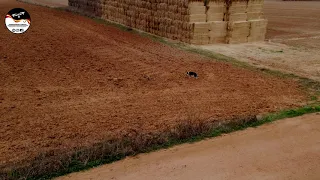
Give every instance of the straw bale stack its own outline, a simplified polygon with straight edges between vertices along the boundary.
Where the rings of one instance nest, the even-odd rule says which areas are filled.
[[[173,39],[177,39],[184,42],[198,44],[202,44],[227,42],[245,42],[244,38],[250,41],[260,40],[264,38],[266,26],[263,22],[263,15],[262,11],[263,5],[263,0],[174,0],[69,0],[69,5],[78,9],[85,13],[122,24],[129,27],[135,28],[157,35]],[[250,26],[249,31],[244,22]]]
[[[206,12],[206,6],[202,5],[203,6],[198,6],[192,5],[194,6],[189,6],[188,9],[189,13],[187,14],[205,14]]]
[[[253,20],[264,19],[263,13],[261,12],[248,12],[247,14],[247,18],[248,22],[249,20]]]
[[[247,18],[247,13],[232,13],[234,14],[229,14],[229,21],[228,19],[229,22],[240,21],[246,21],[248,17]]]
[[[206,7],[204,3],[204,1],[190,1],[188,5],[187,15],[185,21],[192,23],[195,22],[206,22]]]
[[[233,3],[232,1],[229,7],[228,11],[230,14],[237,13],[246,13],[247,9],[247,2],[245,1],[234,1]]]
[[[264,41],[266,32],[267,26],[268,21],[265,19],[261,19],[263,20],[253,20],[249,21],[250,25],[250,32],[248,38],[248,42],[263,41]]]
[[[244,43],[248,41],[248,37],[250,34],[250,22],[246,21],[237,21],[235,22],[229,22],[228,25],[228,32],[226,40],[227,38],[226,42],[230,44],[239,43]]]
[[[195,33],[199,33],[203,34],[203,33],[207,34],[209,33],[210,23],[206,22],[202,22],[202,23],[200,22],[196,22],[198,23],[192,23],[192,32]]]
[[[209,32],[210,24],[206,22],[199,22],[195,23],[192,23],[191,39],[191,43],[194,44],[200,44],[198,45],[208,44],[209,42]]]
[[[225,21],[212,21],[214,22],[209,22],[209,44],[221,43],[225,43],[226,41],[228,23]]]
[[[204,45],[209,44],[209,35],[207,34],[196,34],[192,36],[190,40],[190,43],[193,44],[200,45]]]
[[[187,15],[185,21],[192,23],[195,22],[206,22],[206,14],[194,14],[192,15]]]
[[[227,12],[227,8],[226,3],[225,1],[209,1],[207,4],[207,13],[206,11],[207,17],[207,21],[224,21],[226,12]]]
[[[263,19],[263,5],[264,1],[262,0],[250,0],[248,1],[247,10],[248,17],[247,20]]]

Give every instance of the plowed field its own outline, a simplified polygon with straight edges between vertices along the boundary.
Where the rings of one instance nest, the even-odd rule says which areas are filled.
[[[0,23],[0,155],[0,165],[36,156],[38,153],[54,149],[66,149],[96,142],[110,136],[119,136],[132,133],[161,131],[169,128],[191,117],[202,119],[213,117],[225,118],[241,115],[246,115],[274,111],[284,108],[295,107],[305,100],[305,94],[295,82],[278,78],[241,68],[169,47],[134,33],[123,31],[117,28],[98,23],[88,18],[68,12],[17,2],[13,0],[0,1],[0,19],[4,18],[5,14],[14,7],[22,7],[28,11],[32,20],[30,29],[24,34],[13,34],[6,29],[3,23]],[[185,75],[187,70],[191,70],[200,74],[198,79],[190,78]]]

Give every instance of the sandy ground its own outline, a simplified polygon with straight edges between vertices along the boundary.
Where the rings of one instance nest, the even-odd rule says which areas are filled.
[[[192,180],[196,179],[209,180],[226,180],[230,179],[245,180],[254,180],[258,179],[271,180],[299,180],[303,179],[316,180],[320,177],[320,113],[282,120],[255,128],[240,131],[203,141],[192,144],[186,144],[163,150],[147,154],[142,154],[135,157],[129,157],[120,161],[83,172],[75,173],[56,179],[59,180],[73,180],[80,179],[87,180],[91,179],[98,180],[104,180],[108,179],[119,180],[142,180],[146,179],[163,180]]]
[[[19,35],[11,33],[1,24],[0,29],[0,41],[5,43],[0,45],[0,165],[16,162],[22,159],[29,159],[43,152],[58,149],[68,150],[69,148],[88,145],[110,137],[133,136],[139,133],[149,133],[167,130],[188,119],[195,120],[199,119],[203,120],[215,118],[221,119],[276,111],[285,108],[291,108],[299,106],[305,101],[305,94],[296,83],[289,80],[284,80],[260,73],[234,67],[232,65],[213,61],[200,56],[175,49],[133,33],[120,30],[114,27],[97,23],[91,19],[68,12],[9,0],[0,1],[0,20],[13,7],[23,7],[30,13],[32,21],[30,29],[26,33]],[[187,77],[186,70],[196,71],[199,75],[198,79]]]
[[[245,44],[225,45],[212,45],[202,46],[202,48],[231,57],[235,58],[241,61],[246,62],[254,66],[261,68],[266,68],[274,70],[278,70],[282,72],[295,74],[300,76],[309,78],[315,80],[320,81],[320,49],[308,49],[304,47],[293,47],[285,44],[269,42],[262,43],[249,43]]]
[[[235,45],[210,45],[202,46],[203,48],[232,57],[258,67],[265,67],[299,75],[305,77],[320,81],[320,1],[292,1],[270,0],[266,0],[264,8],[265,17],[268,19],[268,28],[266,38],[268,42],[258,43],[251,43]]]

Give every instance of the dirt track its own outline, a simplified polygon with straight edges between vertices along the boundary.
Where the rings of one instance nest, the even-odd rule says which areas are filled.
[[[87,180],[91,179],[98,180],[110,179],[117,180],[139,180],[143,179],[166,180],[195,180],[193,179],[211,180],[215,179],[220,180],[234,179],[241,180],[253,180],[257,179],[276,180],[299,180],[303,179],[316,180],[320,178],[320,143],[319,139],[320,133],[320,114],[314,114],[295,118],[283,120],[270,124],[264,125],[255,129],[252,128],[204,141],[192,144],[186,144],[168,149],[148,154],[142,154],[135,157],[130,157],[121,161],[99,167],[85,172],[75,173],[62,177],[56,179],[59,180],[72,180],[80,179]]]
[[[179,122],[192,117],[199,119],[205,119],[211,117],[223,118],[274,111],[284,108],[295,107],[305,100],[305,95],[294,82],[286,81],[269,76],[234,67],[228,64],[220,63],[192,54],[168,47],[144,37],[112,27],[97,23],[90,19],[58,10],[17,2],[13,0],[0,1],[0,20],[11,8],[18,7],[25,8],[31,15],[32,22],[31,27],[25,34],[20,35],[12,34],[0,22],[0,42],[6,42],[0,44],[0,165],[35,156],[40,152],[56,149],[64,149],[93,143],[111,136],[131,135],[140,132],[151,132],[164,130],[174,126]],[[197,71],[199,75],[198,79],[187,78],[185,74],[187,70]]]

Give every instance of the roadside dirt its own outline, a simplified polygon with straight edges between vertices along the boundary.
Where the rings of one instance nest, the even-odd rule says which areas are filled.
[[[266,0],[264,6],[264,12],[265,16],[268,20],[268,26],[266,38],[267,42],[241,44],[235,45],[214,45],[202,46],[203,48],[232,57],[255,66],[267,68],[295,74],[305,77],[320,81],[320,1],[292,1],[270,0]]]
[[[148,133],[168,129],[191,117],[196,119],[219,118],[229,118],[235,116],[277,111],[284,108],[291,108],[299,106],[305,102],[306,98],[305,94],[295,82],[280,79],[267,75],[232,66],[178,50],[133,33],[122,31],[114,27],[99,24],[91,19],[67,12],[23,3],[12,0],[0,1],[0,19],[4,19],[5,14],[12,8],[19,7],[26,9],[32,17],[31,27],[26,33],[19,35],[9,32],[4,25],[0,23],[0,105],[0,166],[26,159],[32,158],[40,153],[55,149],[65,149],[92,144],[113,136],[133,135],[138,132]],[[189,70],[199,73],[199,79],[188,78],[185,72]]]
[[[117,180],[139,180],[143,179],[166,180],[192,180],[196,179],[209,180],[215,179],[224,180],[232,179],[245,180],[263,179],[268,180],[299,180],[303,179],[316,180],[320,178],[320,168],[319,164],[320,160],[320,114],[312,114],[304,116],[282,120],[269,124],[258,127],[236,132],[207,140],[191,144],[185,144],[168,149],[147,154],[143,154],[133,157],[129,157],[121,161],[106,165],[83,172],[75,173],[56,179],[59,180],[74,180],[78,179],[89,180],[89,179],[100,180],[110,179]]]

